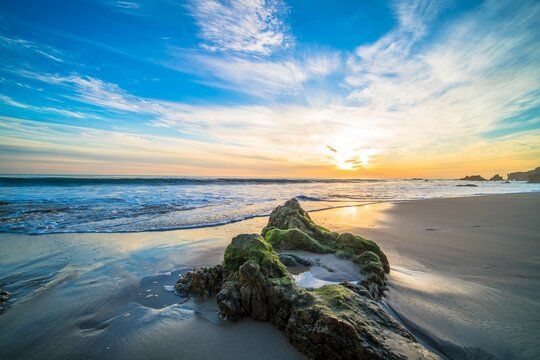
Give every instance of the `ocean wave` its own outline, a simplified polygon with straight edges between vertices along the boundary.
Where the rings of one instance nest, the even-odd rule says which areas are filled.
[[[297,196],[295,198],[300,201],[324,201],[323,199],[316,197],[301,195]]]
[[[455,181],[434,180],[428,183],[411,181],[389,180],[380,181],[350,180],[204,178],[165,178],[41,177],[22,176],[18,177],[0,177],[0,232],[34,234],[96,232],[135,232],[173,230],[221,225],[261,216],[266,216],[277,206],[294,197],[301,201],[306,210],[311,211],[387,201],[413,200],[442,197],[468,196],[484,194],[510,193],[540,191],[540,185],[520,183],[505,184],[491,183],[474,189],[455,186]],[[186,186],[167,186],[171,184],[182,184]]]
[[[371,179],[306,179],[266,178],[195,178],[181,177],[177,178],[173,177],[100,177],[63,177],[59,176],[51,177],[40,176],[34,177],[9,177],[5,176],[0,178],[0,186],[74,186],[97,185],[130,185],[153,186],[178,185],[220,185],[281,184],[310,184],[319,183],[323,184],[336,183],[383,182],[387,180]]]

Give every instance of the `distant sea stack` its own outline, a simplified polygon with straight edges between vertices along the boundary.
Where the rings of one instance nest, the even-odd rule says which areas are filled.
[[[488,180],[490,181],[504,181],[504,179],[498,174],[495,175]]]
[[[458,180],[473,181],[487,181],[486,179],[479,175],[472,175],[470,176],[466,176],[463,178],[462,178]]]
[[[539,175],[540,177],[540,167],[537,167],[536,169],[528,171],[523,172],[519,172],[509,173],[507,175],[508,180],[521,181],[538,182],[538,180],[534,181],[536,178],[537,180]],[[529,181],[531,177],[533,177],[533,181]]]

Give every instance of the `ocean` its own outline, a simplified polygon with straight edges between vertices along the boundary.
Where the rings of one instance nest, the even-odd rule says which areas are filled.
[[[288,199],[296,197],[308,211],[381,202],[510,193],[540,192],[540,184],[528,184],[524,182],[475,182],[476,187],[460,186],[470,182],[455,180],[414,180],[268,179],[177,177],[29,176],[2,176],[0,180],[0,232],[34,234],[96,232],[135,232],[169,230],[219,225],[270,214],[271,210]]]

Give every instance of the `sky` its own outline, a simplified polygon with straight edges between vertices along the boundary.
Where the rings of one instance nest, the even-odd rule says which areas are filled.
[[[235,0],[26,1],[8,0],[0,1],[0,174],[68,174],[371,178],[402,178],[409,177],[454,178],[473,174],[490,175],[540,167],[540,1],[502,0],[428,0],[332,0]]]

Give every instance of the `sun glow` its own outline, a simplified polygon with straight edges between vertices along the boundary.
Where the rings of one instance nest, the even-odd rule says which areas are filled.
[[[369,168],[371,156],[378,152],[372,149],[363,149],[353,144],[347,144],[349,145],[331,146],[327,146],[327,148],[330,159],[338,169],[352,171],[362,168]]]

